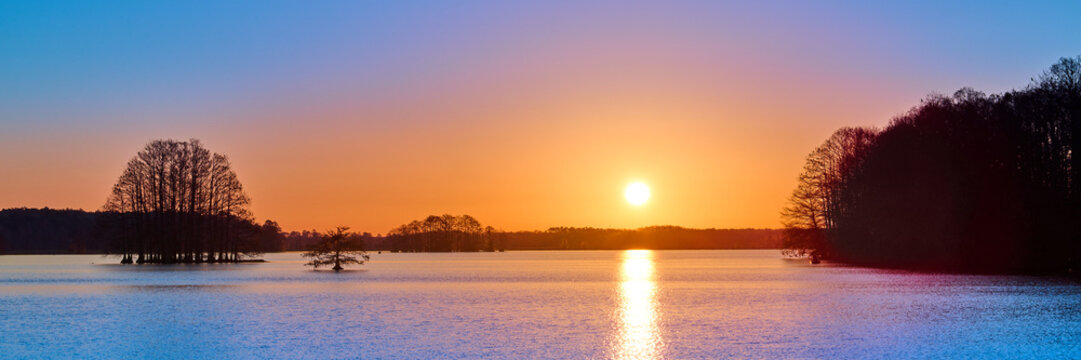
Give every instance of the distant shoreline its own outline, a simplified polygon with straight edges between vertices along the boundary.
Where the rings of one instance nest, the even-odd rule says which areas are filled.
[[[650,249],[663,250],[777,249],[781,246],[781,230],[748,228],[711,229],[697,229],[674,226],[654,226],[630,229],[553,227],[545,230],[527,231],[500,231],[491,227],[483,228],[470,216],[434,215],[422,221],[414,221],[418,229],[393,230],[385,234],[357,233],[366,249],[373,251],[432,252],[516,251],[521,250],[594,250]],[[0,210],[0,254],[21,254],[36,255],[126,253],[128,261],[135,262],[138,254],[131,241],[166,241],[169,249],[178,249],[186,241],[193,244],[204,243],[198,236],[177,236],[173,229],[164,229],[161,233],[131,234],[133,223],[121,221],[123,214],[74,210],[16,208]],[[275,223],[268,221],[263,225],[248,224],[242,221],[239,228],[250,230],[243,236],[237,235],[235,247],[229,248],[230,260],[243,253],[263,253],[306,250],[324,235],[315,230],[283,232]],[[204,251],[189,249],[187,253],[168,255],[178,257],[172,260],[165,258],[162,262],[199,262],[195,252],[205,259],[218,259]],[[441,223],[455,223],[454,219],[472,220],[473,227],[468,229],[444,229],[437,226]]]
[[[552,252],[575,251],[615,251],[638,250],[663,251],[704,251],[727,250],[735,251],[740,250],[783,250],[779,248],[678,248],[656,249],[637,249],[521,249],[507,250],[502,252],[531,252],[548,251]],[[93,253],[49,252],[2,252],[0,256],[26,256],[49,255],[99,255],[105,257],[120,256],[115,254]],[[387,254],[460,254],[483,253],[500,253],[498,252],[477,251],[469,252],[396,252],[384,250],[374,250],[369,252],[370,254],[379,252]],[[296,250],[287,250],[289,251],[266,252],[263,254],[272,254],[301,253],[304,251]],[[249,259],[235,262],[222,262],[219,264],[225,264],[241,262],[267,262],[263,259]]]

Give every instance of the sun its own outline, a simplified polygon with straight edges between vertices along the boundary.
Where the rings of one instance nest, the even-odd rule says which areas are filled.
[[[631,205],[640,206],[647,202],[651,195],[649,187],[645,184],[641,182],[633,182],[626,187],[625,192],[625,198]]]

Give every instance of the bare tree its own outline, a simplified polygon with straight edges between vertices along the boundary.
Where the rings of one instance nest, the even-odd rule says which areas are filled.
[[[396,251],[403,251],[426,252],[430,251],[439,252],[480,251],[492,247],[485,244],[490,237],[486,237],[483,225],[473,217],[469,215],[456,216],[449,214],[442,215],[430,215],[422,221],[414,221],[397,227],[388,232],[387,237]]]
[[[114,250],[122,256],[122,263],[159,263],[240,261],[244,253],[250,253],[243,242],[245,228],[251,227],[251,214],[248,208],[250,201],[226,157],[220,154],[213,154],[196,139],[184,142],[172,140],[156,140],[149,143],[128,162],[127,166],[117,181],[103,209],[120,214],[124,230],[114,244]]]
[[[340,271],[344,269],[343,265],[355,264],[359,265],[370,259],[369,255],[363,250],[363,244],[359,236],[353,233],[348,232],[349,228],[344,226],[340,226],[333,230],[329,231],[320,241],[312,245],[309,251],[303,254],[303,257],[312,259],[306,265],[316,268],[333,264],[332,270],[336,271]]]
[[[791,256],[823,255],[826,233],[835,227],[837,219],[847,211],[841,198],[851,173],[857,168],[875,139],[877,130],[862,128],[843,128],[833,133],[830,138],[808,155],[803,171],[800,175],[798,183],[781,215],[784,228],[783,239],[784,254]]]

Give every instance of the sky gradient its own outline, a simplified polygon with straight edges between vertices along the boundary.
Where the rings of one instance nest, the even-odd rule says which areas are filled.
[[[126,161],[151,139],[201,139],[209,149],[228,155],[252,199],[256,219],[276,219],[286,230],[325,229],[340,224],[375,233],[429,214],[472,214],[484,223],[507,230],[545,229],[551,226],[635,227],[666,224],[693,227],[778,227],[778,213],[795,184],[805,155],[840,126],[883,126],[931,92],[950,93],[966,85],[991,93],[1022,87],[1060,57],[1081,55],[1081,2],[969,2],[689,2],[359,2],[71,2],[28,1],[0,3],[0,207],[100,208]],[[630,207],[623,199],[624,185],[637,180],[650,185],[653,197],[642,207]]]

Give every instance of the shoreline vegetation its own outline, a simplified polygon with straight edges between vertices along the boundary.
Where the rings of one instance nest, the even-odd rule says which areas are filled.
[[[789,256],[818,258],[861,266],[944,272],[1077,275],[1081,265],[1081,156],[1073,156],[1081,146],[1081,57],[1063,58],[1021,90],[989,95],[965,87],[950,96],[932,95],[906,113],[893,119],[886,128],[842,128],[808,155],[796,189],[782,212],[784,253]]]
[[[99,236],[107,240],[106,251],[121,256],[121,264],[144,263],[197,263],[238,262],[258,255],[246,241],[246,232],[253,224],[249,207],[250,201],[226,156],[208,151],[197,139],[188,141],[156,140],[149,143],[131,159],[113,187],[96,225],[100,229]]]
[[[447,220],[473,218],[469,216],[434,215],[395,228],[386,234],[359,233],[355,235],[367,252],[422,252],[426,246],[427,252],[471,251],[571,250],[619,250],[636,248],[693,250],[712,249],[781,249],[781,229],[692,229],[670,226],[657,226],[638,229],[613,229],[557,227],[539,231],[503,231],[481,226],[482,232],[422,231],[426,228],[435,230]],[[39,209],[17,208],[0,210],[0,255],[29,254],[117,254],[110,246],[108,222],[98,220],[112,216],[109,212],[65,209]],[[262,253],[294,251],[307,251],[325,236],[324,232],[313,230],[283,232],[274,221],[268,220],[260,225],[250,221],[238,223],[237,241],[244,254],[255,256]],[[241,262],[251,257],[241,257]],[[456,224],[447,229],[455,229]]]
[[[325,234],[315,230],[283,232],[278,224],[270,219],[258,225],[250,209],[250,200],[226,156],[210,152],[197,139],[186,141],[152,140],[130,160],[100,211],[16,208],[0,210],[0,254],[27,253],[102,253],[119,256],[123,264],[225,263],[246,262],[266,252],[305,251],[313,261],[310,265],[327,265],[325,254],[333,248],[334,267],[340,270],[342,263],[353,263],[343,251],[357,251],[360,257],[366,251],[411,252],[491,252],[511,250],[606,250],[639,248],[662,249],[767,249],[780,247],[780,231],[772,229],[689,229],[672,226],[655,226],[631,230],[557,227],[542,231],[503,231],[484,225],[470,215],[433,215],[398,226],[383,235],[366,232],[345,234],[343,227]]]
[[[950,96],[931,95],[906,113],[893,119],[885,128],[841,128],[808,155],[797,185],[781,214],[783,229],[692,229],[660,225],[636,229],[552,228],[542,231],[501,231],[468,215],[433,215],[401,225],[383,234],[362,233],[350,235],[350,250],[404,252],[490,252],[510,250],[730,249],[781,249],[784,255],[873,267],[943,272],[1075,275],[1081,268],[1081,158],[1074,151],[1081,148],[1081,57],[1063,58],[1021,90],[989,95],[965,87]],[[0,253],[77,253],[100,252],[119,256],[122,263],[204,263],[245,262],[267,252],[312,250],[328,236],[315,230],[285,233],[272,219],[257,224],[249,207],[250,201],[225,155],[211,153],[198,141],[152,140],[128,162],[101,211],[11,208],[0,212]]]

